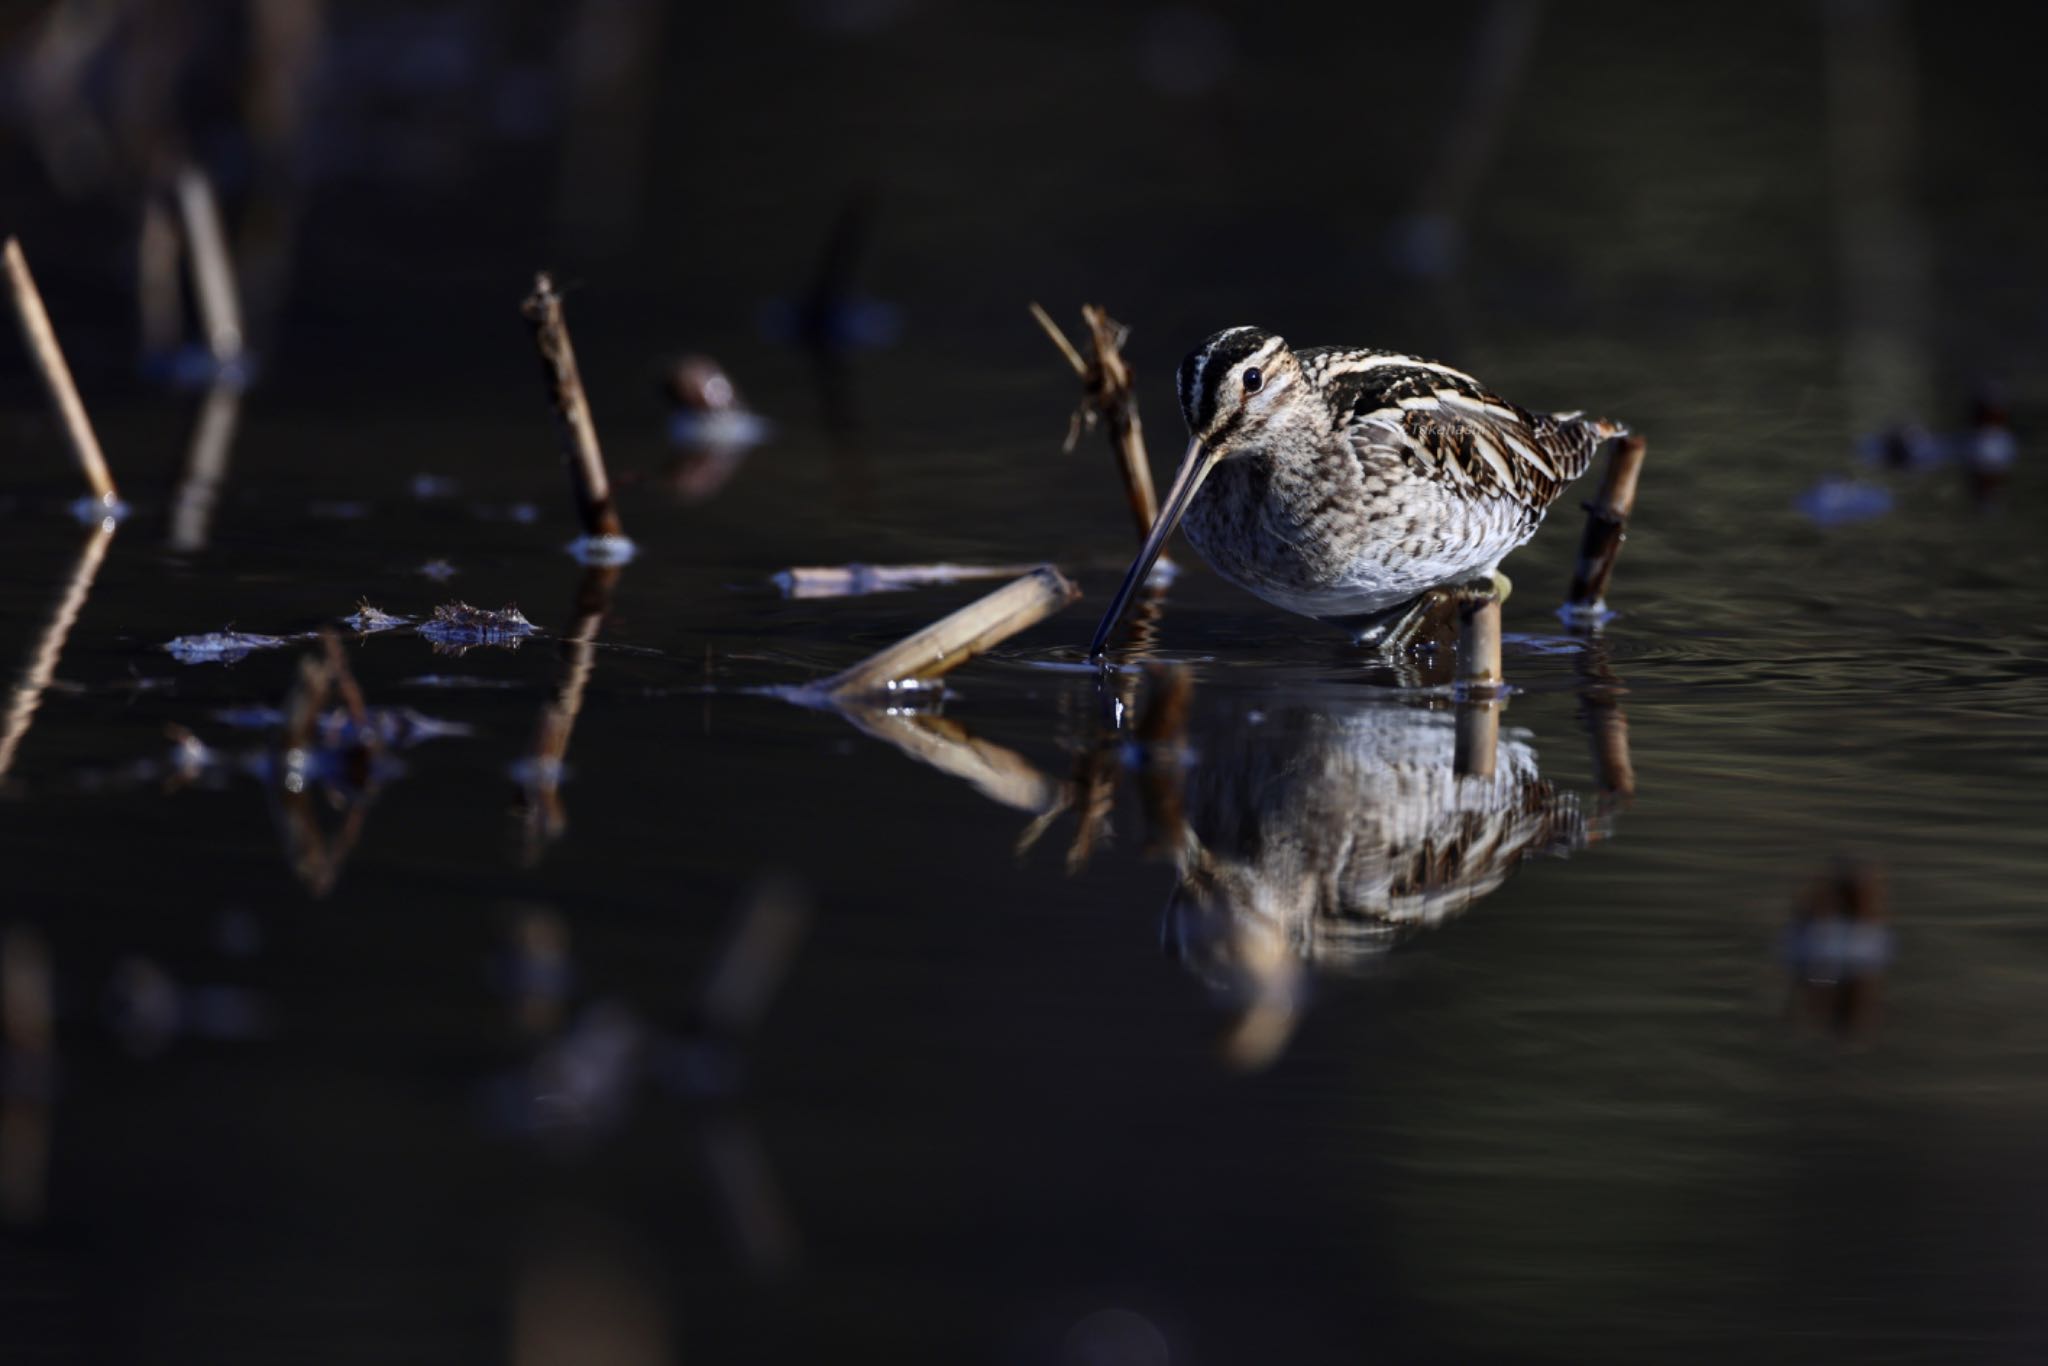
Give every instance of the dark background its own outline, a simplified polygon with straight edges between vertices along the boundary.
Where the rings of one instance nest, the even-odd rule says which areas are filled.
[[[249,5],[8,5],[0,13],[0,229],[20,235],[134,514],[119,530],[0,796],[0,924],[47,960],[57,1024],[48,1050],[7,1043],[9,1122],[49,1153],[0,1235],[0,1358],[29,1360],[1070,1361],[1076,1321],[1114,1307],[1156,1324],[1176,1362],[2034,1360],[2043,1345],[2042,803],[2041,479],[2026,457],[2048,342],[2044,117],[2034,54],[2001,8],[1902,5],[1008,6],[849,0],[678,7],[593,0],[565,6],[282,4],[267,22],[308,21],[294,67]],[[1159,479],[1180,443],[1168,376],[1184,349],[1226,324],[1443,356],[1532,407],[1599,409],[1651,434],[1649,474],[1600,653],[1623,682],[1641,795],[1591,847],[1524,869],[1453,922],[1314,971],[1292,1043],[1252,1076],[1217,1059],[1232,1001],[1159,949],[1172,886],[1127,783],[1105,846],[1070,875],[1073,813],[1019,857],[1027,817],[847,726],[759,692],[834,670],[972,596],[968,588],[823,603],[781,599],[765,579],[791,563],[1056,560],[1088,590],[1081,605],[958,676],[947,717],[1064,782],[1088,747],[1099,698],[1071,661],[1132,547],[1100,437],[1059,453],[1073,383],[1024,310],[1036,298],[1067,325],[1092,301],[1127,321]],[[166,781],[167,726],[233,755],[269,744],[220,716],[288,693],[302,648],[184,667],[158,647],[198,631],[308,632],[364,598],[413,616],[451,598],[521,605],[549,638],[447,660],[408,635],[349,646],[367,694],[471,729],[404,754],[330,894],[315,896],[281,853],[277,786],[229,766],[193,787]],[[1208,779],[1380,767],[1428,701],[1365,685],[1343,645],[1194,569],[1172,591],[1154,652],[1195,674],[1194,762]],[[211,175],[234,239],[256,368],[208,545],[168,550],[164,524],[200,405],[137,340],[136,225],[180,165]],[[535,857],[521,847],[515,770],[560,679],[581,578],[560,547],[576,531],[519,302],[539,267],[557,272],[639,560],[619,578],[570,760],[567,832]],[[78,553],[74,478],[23,353],[0,345],[0,661],[30,657]],[[1551,784],[1596,810],[1581,662],[1596,653],[1555,621],[1578,524],[1574,494],[1511,568],[1508,726]],[[1801,888],[1845,853],[1882,869],[1897,949],[1877,1010],[1844,1035],[1804,1018],[1779,945]],[[785,989],[710,1099],[690,1062],[699,986],[763,873],[795,875],[814,910]],[[718,357],[777,432],[708,503],[671,495],[663,361],[688,350]],[[2009,403],[2023,455],[1997,497],[1971,498],[1959,466],[1885,472],[1857,452],[1893,423],[1957,433],[1984,391]],[[506,1120],[622,1019],[647,1070],[543,1134]],[[786,326],[844,214],[864,225],[833,319],[886,324],[887,346],[808,348]],[[506,954],[535,915],[565,930],[575,976],[554,1026],[527,1030],[503,991]],[[731,1227],[761,1169],[793,1236],[765,1260]],[[1798,500],[1831,476],[1883,494],[1888,514],[1833,527]],[[1334,830],[1287,827],[1251,797],[1213,819],[1319,851]]]

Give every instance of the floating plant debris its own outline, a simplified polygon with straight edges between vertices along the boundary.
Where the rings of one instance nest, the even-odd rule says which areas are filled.
[[[411,625],[411,619],[382,611],[366,601],[359,603],[356,612],[339,620],[361,634],[373,634]]]
[[[253,652],[282,648],[307,636],[277,636],[227,630],[218,632],[178,637],[164,644],[163,648],[182,664],[235,663]]]
[[[794,567],[775,574],[771,580],[786,597],[801,599],[857,596],[984,579],[1013,578],[1030,572],[1038,566],[1025,564],[979,566],[947,563],[889,566],[853,563],[839,566]]]
[[[438,606],[430,619],[419,624],[417,631],[438,649],[458,651],[481,646],[499,646],[513,649],[537,631],[516,607],[511,606],[495,611],[477,608],[461,602]]]

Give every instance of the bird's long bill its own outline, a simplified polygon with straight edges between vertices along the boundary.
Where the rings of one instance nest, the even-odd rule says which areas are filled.
[[[1102,658],[1109,637],[1122,617],[1133,595],[1149,574],[1196,492],[1217,463],[1215,455],[1198,438],[1191,441],[1157,518],[1140,551],[1124,579],[1108,611],[1097,628],[1089,649],[1090,659]]]

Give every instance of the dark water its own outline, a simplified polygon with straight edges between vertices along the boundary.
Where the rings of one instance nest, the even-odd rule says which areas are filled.
[[[12,1023],[0,1144],[0,1355],[10,1360],[1056,1360],[1072,1324],[1106,1307],[1144,1316],[1184,1361],[2029,1361],[2045,1349],[2048,928],[2043,927],[2043,482],[2023,443],[2044,356],[2039,104],[2005,55],[1908,15],[1919,151],[1905,183],[1921,303],[1863,305],[1898,269],[1859,273],[1829,51],[1859,51],[1852,5],[1731,33],[1724,20],[1588,7],[1550,14],[1467,209],[1462,269],[1435,283],[1393,270],[1384,243],[1434,165],[1479,10],[1427,19],[1231,13],[1222,83],[1182,98],[1131,81],[1174,18],[875,6],[879,27],[838,32],[791,13],[669,19],[640,189],[589,225],[556,206],[575,119],[547,99],[530,134],[488,118],[550,61],[546,23],[334,15],[289,291],[273,315],[204,549],[170,550],[172,500],[199,402],[132,379],[131,218],[114,196],[63,198],[23,139],[5,149],[8,196],[134,514],[100,547],[63,514],[74,482],[18,358],[0,383],[7,446],[0,654],[28,661],[83,552],[105,551],[0,799],[0,916],[10,972],[46,961],[57,1023],[47,1051]],[[1185,345],[1226,322],[1446,355],[1528,405],[1613,412],[1651,437],[1641,508],[1612,595],[1621,615],[1590,642],[1557,622],[1579,522],[1570,501],[1510,567],[1508,702],[1493,779],[1454,778],[1446,700],[1389,688],[1323,629],[1277,616],[1196,566],[1165,597],[1148,648],[1191,678],[1183,763],[1120,748],[1166,683],[1070,668],[1132,546],[1101,439],[1058,452],[1072,386],[1022,310],[1036,296],[1064,319],[1087,297],[1129,319],[1160,476],[1178,438],[1166,377]],[[452,600],[523,608],[539,638],[449,657],[403,630],[346,644],[365,697],[462,728],[398,751],[373,787],[284,784],[275,729],[232,724],[232,709],[283,705],[311,644],[186,666],[160,647],[196,632],[312,632],[363,601],[412,617]],[[785,600],[768,578],[791,563],[1055,560],[1087,597],[953,678],[942,716],[848,719],[770,693],[842,667],[977,594],[975,585],[845,600]],[[591,650],[572,645],[596,587],[562,549],[576,530],[517,302],[538,264],[558,269],[638,559],[617,576]],[[858,285],[900,310],[901,338],[827,374],[758,330],[766,302],[799,294],[848,187],[875,185],[876,225]],[[683,348],[716,353],[778,431],[709,502],[674,497],[656,363]],[[1881,421],[1959,429],[1973,383],[2003,382],[2024,436],[2013,480],[1981,504],[1953,465],[1909,475],[1859,468],[1856,440]],[[1785,963],[1800,898],[1843,857],[1875,871],[1888,906],[1851,973]],[[759,1026],[720,1032],[702,1003],[736,929],[809,907]],[[550,840],[517,775],[580,663],[591,663]],[[1889,515],[1823,528],[1794,504],[1825,475],[1854,473],[1892,494]],[[1635,800],[1604,793],[1591,736],[1625,726]],[[405,87],[384,53],[469,54]],[[171,727],[222,760],[180,777]]]

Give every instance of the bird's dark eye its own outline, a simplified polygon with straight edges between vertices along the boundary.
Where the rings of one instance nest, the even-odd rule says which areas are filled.
[[[1255,368],[1248,368],[1243,372],[1242,379],[1243,389],[1248,393],[1256,392],[1262,387],[1263,379],[1261,371]]]

